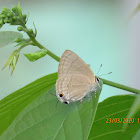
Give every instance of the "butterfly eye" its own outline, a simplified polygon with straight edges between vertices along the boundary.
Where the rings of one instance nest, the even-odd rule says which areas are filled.
[[[61,97],[63,97],[65,95],[62,93],[58,95]]]

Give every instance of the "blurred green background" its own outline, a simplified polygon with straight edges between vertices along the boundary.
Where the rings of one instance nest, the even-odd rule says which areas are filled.
[[[33,28],[33,21],[35,24],[38,32],[37,36],[37,40],[47,48],[54,53],[60,57],[65,50],[68,49],[73,51],[77,54],[88,64],[90,64],[91,69],[93,70],[96,76],[98,71],[101,64],[103,64],[100,74],[108,73],[109,72],[114,72],[110,75],[107,75],[101,78],[106,79],[136,88],[140,88],[140,73],[139,75],[140,67],[140,58],[139,51],[140,53],[139,40],[139,36],[140,32],[138,28],[140,23],[140,14],[133,18],[133,19],[128,25],[124,25],[125,21],[133,9],[136,7],[137,3],[136,1],[125,0],[121,1],[117,0],[94,0],[90,1],[82,0],[68,0],[64,1],[56,0],[53,1],[49,0],[27,0],[29,1],[21,0],[8,0],[0,2],[0,8],[6,7],[11,8],[19,2],[24,13],[28,14],[29,18],[27,24],[28,28]],[[58,68],[58,62],[47,56],[35,62],[30,62],[24,57],[23,53],[35,52],[39,49],[36,47],[29,46],[21,51],[20,57],[15,70],[12,77],[11,77],[9,69],[7,68],[0,72],[0,99],[1,99],[18,89],[41,77],[54,72],[57,72]],[[121,94],[121,95],[130,93],[128,92],[104,85],[100,98],[100,101],[110,96]],[[16,48],[12,47],[12,45],[0,48],[0,70],[7,60],[9,56]],[[15,31],[17,27],[9,26],[7,25],[2,28],[1,31],[6,30],[11,30]]]

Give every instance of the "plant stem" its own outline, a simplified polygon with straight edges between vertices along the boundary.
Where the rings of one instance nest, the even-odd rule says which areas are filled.
[[[27,43],[23,45],[18,49],[19,51],[25,47],[29,45],[34,45],[32,44],[34,43],[31,42]]]
[[[136,89],[123,85],[110,81],[103,79],[99,78],[103,81],[103,85],[104,84],[118,88],[128,91],[134,93],[138,94],[139,92],[140,94],[140,90]],[[47,49],[36,40],[35,37],[30,34],[31,33],[26,32],[34,44],[40,48],[41,49],[46,49],[47,50],[47,54],[57,61],[59,62],[60,58],[56,55]],[[27,28],[24,24],[24,28],[26,28],[27,30]]]
[[[104,84],[114,87],[122,89],[133,93],[140,94],[140,90],[136,89],[123,85],[117,83],[107,80],[100,78],[103,82],[103,84]]]

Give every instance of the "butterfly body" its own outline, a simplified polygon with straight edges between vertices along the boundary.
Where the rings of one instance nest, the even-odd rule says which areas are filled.
[[[94,74],[88,65],[77,55],[71,51],[70,50],[66,50],[63,54],[61,58],[59,63],[58,74],[58,79],[56,83],[56,95],[60,101],[65,103],[68,104],[70,103],[68,102],[82,101],[82,98],[86,96],[89,92],[94,91],[96,92],[96,85],[97,81]]]

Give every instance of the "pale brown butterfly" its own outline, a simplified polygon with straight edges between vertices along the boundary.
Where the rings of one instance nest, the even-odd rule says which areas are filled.
[[[66,50],[63,54],[60,60],[58,70],[58,79],[56,82],[56,95],[60,101],[66,104],[69,104],[69,102],[82,101],[82,98],[92,91],[94,91],[96,94],[96,87],[98,83],[99,85],[99,78],[95,77],[94,73],[93,72],[90,68],[78,55],[73,52],[69,50]]]

